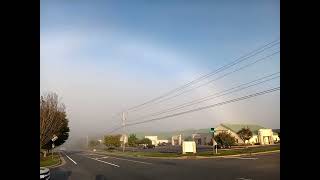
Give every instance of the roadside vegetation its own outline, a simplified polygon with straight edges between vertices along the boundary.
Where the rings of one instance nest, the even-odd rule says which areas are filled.
[[[120,155],[124,156],[141,157],[174,157],[193,156],[218,156],[233,155],[248,154],[253,153],[264,152],[280,150],[280,144],[274,144],[276,145],[259,146],[249,147],[234,149],[218,149],[218,154],[213,153],[213,151],[197,152],[199,153],[194,154],[190,153],[186,154],[176,153],[171,153],[151,152],[131,152],[111,151],[105,151],[106,154]]]
[[[60,163],[59,154],[55,153],[54,152],[53,157],[50,152],[55,148],[65,143],[68,138],[69,138],[69,134],[70,130],[68,124],[69,120],[67,119],[66,108],[64,104],[60,102],[59,96],[55,93],[49,92],[50,93],[45,93],[40,96],[40,166],[49,166]],[[52,140],[55,136],[54,143]],[[51,154],[48,157],[47,154]]]
[[[40,159],[40,166],[43,167],[51,166],[60,164],[61,162],[60,157],[58,153],[54,153],[52,158],[51,154],[50,156],[45,156],[47,157],[41,156]]]

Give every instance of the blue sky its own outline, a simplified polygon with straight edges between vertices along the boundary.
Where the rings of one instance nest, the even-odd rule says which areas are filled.
[[[41,91],[54,91],[59,93],[63,98],[69,109],[73,126],[78,127],[82,124],[88,123],[87,118],[95,119],[97,124],[112,120],[108,119],[109,115],[125,107],[140,103],[148,99],[159,95],[202,74],[212,71],[236,58],[280,37],[280,18],[279,1],[270,0],[266,1],[170,1],[108,1],[54,1],[42,0],[41,5]],[[220,88],[239,82],[245,82],[264,75],[279,71],[279,54],[271,60],[246,70],[219,83]],[[265,119],[256,122],[266,126],[279,127],[279,114],[278,105],[275,104],[273,113],[269,113],[272,120]],[[272,103],[279,103],[279,94],[273,98]],[[85,114],[81,111],[89,107],[94,110]],[[256,119],[258,116],[242,115],[246,118]],[[208,121],[204,121],[200,126],[208,126]],[[210,115],[200,119],[215,118]],[[185,99],[180,99],[175,103],[180,103]],[[263,105],[264,99],[257,102]],[[232,111],[231,104],[229,110],[224,113]],[[163,127],[171,126],[164,123]],[[109,111],[105,112],[106,106]],[[188,125],[192,126],[191,120]]]

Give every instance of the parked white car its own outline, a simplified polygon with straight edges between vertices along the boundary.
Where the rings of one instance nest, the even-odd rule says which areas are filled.
[[[44,167],[40,167],[40,180],[50,180],[50,170],[49,169]]]

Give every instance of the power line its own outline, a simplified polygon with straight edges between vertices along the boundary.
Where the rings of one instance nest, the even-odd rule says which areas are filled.
[[[223,96],[236,92],[264,83],[275,79],[280,77],[281,76],[271,77],[278,74],[281,72],[276,72],[278,73],[274,73],[252,81],[245,83],[239,85],[226,90],[201,98],[188,102],[181,104],[171,108],[154,113],[143,116],[144,117],[137,118],[134,120],[132,121],[135,121],[139,119],[143,119],[147,117],[150,117],[162,114],[176,110],[180,109],[207,101]],[[258,81],[262,80],[265,79],[267,80],[265,80],[260,82]],[[267,79],[265,78],[270,78],[271,79]],[[244,86],[247,85],[249,86]]]
[[[281,51],[278,51],[269,55],[259,59],[253,62],[239,68],[225,74],[214,79],[200,85],[192,88],[188,90],[183,91],[180,93],[161,100],[157,102],[155,102],[155,104],[159,104],[160,103],[171,99],[194,90],[195,89],[199,88],[208,84],[214,82],[227,76],[236,72],[244,69],[251,66],[272,56],[279,53]],[[133,110],[133,111],[137,111],[137,110]],[[138,109],[139,110],[142,110],[140,109],[142,108]]]
[[[219,106],[240,101],[254,97],[259,96],[270,93],[276,91],[280,90],[280,87],[275,87],[277,88],[272,88],[267,90],[252,94],[244,96],[226,101],[214,104],[211,105],[198,108],[182,112],[169,115],[161,117],[148,120],[133,123],[129,123],[125,126],[132,126],[136,125],[150,122],[155,121],[172,117],[179,116],[185,114],[194,112],[202,110]],[[121,128],[122,127],[115,129],[109,133],[115,132],[117,130]]]
[[[162,95],[157,97],[138,105],[132,107],[127,109],[127,111],[129,111],[145,105],[160,99],[169,95],[173,93],[173,92],[180,91],[180,90],[190,86],[191,85],[201,81],[202,80],[224,70],[233,66],[245,60],[274,46],[280,43],[279,40],[279,39],[276,40],[266,44],[259,48],[254,50],[247,54],[238,58],[234,61],[227,64],[214,71],[207,74],[201,76],[190,82],[186,83],[186,84],[172,90]],[[267,46],[272,45],[269,47]]]

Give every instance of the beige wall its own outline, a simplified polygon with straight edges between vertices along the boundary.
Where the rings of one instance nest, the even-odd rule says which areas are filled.
[[[152,141],[152,145],[153,145],[157,146],[158,144],[158,140],[157,136],[145,136],[145,138],[147,138],[151,140]]]

